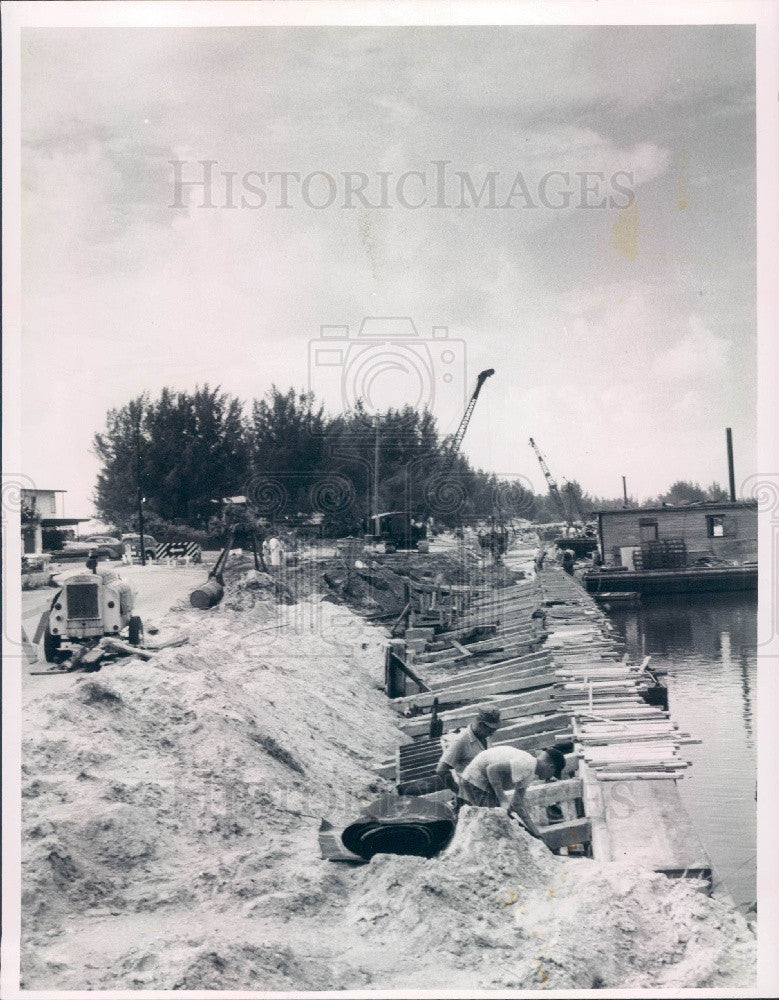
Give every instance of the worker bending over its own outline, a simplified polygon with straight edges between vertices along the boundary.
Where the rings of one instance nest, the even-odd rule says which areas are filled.
[[[500,712],[495,708],[483,707],[478,710],[477,718],[461,733],[452,741],[444,752],[436,768],[436,774],[444,779],[447,787],[456,792],[463,772],[479,753],[488,748],[489,738],[500,726]]]
[[[555,778],[559,779],[565,767],[565,756],[555,748],[540,751],[538,757],[516,748],[508,746],[496,746],[481,751],[466,768],[460,782],[460,796],[466,804],[479,807],[502,807],[516,814],[533,837],[542,838],[539,829],[530,816],[525,801],[525,791],[535,777],[545,781]]]

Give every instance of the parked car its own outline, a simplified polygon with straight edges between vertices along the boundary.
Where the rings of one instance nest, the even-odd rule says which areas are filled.
[[[154,559],[158,542],[154,537],[148,534],[144,533],[144,547],[146,559]],[[134,547],[140,550],[140,534],[136,533],[128,533],[122,535],[121,540],[122,547],[129,545]]]
[[[92,550],[96,550],[100,559],[121,559],[123,552],[123,546],[121,540],[115,537],[106,535],[95,535],[76,540],[66,540],[62,550],[54,554],[55,559],[70,559],[87,558]]]

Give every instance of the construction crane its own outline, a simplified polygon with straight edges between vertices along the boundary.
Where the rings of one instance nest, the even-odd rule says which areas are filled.
[[[550,471],[539,448],[531,436],[529,443],[536,455],[547,483],[550,495],[552,496],[566,522],[570,525],[572,520],[557,483]],[[571,498],[572,510],[575,506],[578,512],[579,519],[581,519],[581,512],[578,508],[578,502],[570,483],[566,483],[566,489]]]
[[[458,428],[455,434],[450,448],[444,460],[443,475],[449,474],[466,432],[479,395],[484,382],[496,372],[491,368],[480,372],[477,378],[476,386],[467,406]]]

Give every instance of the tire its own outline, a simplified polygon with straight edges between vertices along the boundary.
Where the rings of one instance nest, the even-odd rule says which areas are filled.
[[[135,646],[139,646],[143,638],[143,626],[141,618],[138,616],[132,616],[129,621],[128,628],[128,633],[129,643]]]
[[[149,561],[153,561],[155,558],[155,551],[153,550],[147,550],[146,553],[146,560]]]
[[[53,635],[50,631],[48,624],[45,629],[43,641],[44,655],[47,662],[51,663],[55,663],[59,662],[59,652],[61,644],[61,637]]]

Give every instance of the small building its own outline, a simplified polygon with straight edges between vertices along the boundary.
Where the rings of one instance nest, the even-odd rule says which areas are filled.
[[[64,516],[64,490],[21,489],[21,491],[21,516],[22,548],[23,554],[38,554],[43,553],[44,531],[51,528],[62,529],[72,528],[91,519],[87,518],[69,518]],[[58,506],[57,499],[58,495],[63,496]]]
[[[623,566],[630,570],[669,569],[695,565],[705,559],[742,563],[757,560],[757,501],[740,501],[736,502],[704,502],[678,506],[631,508],[597,512],[600,549],[605,566]]]

